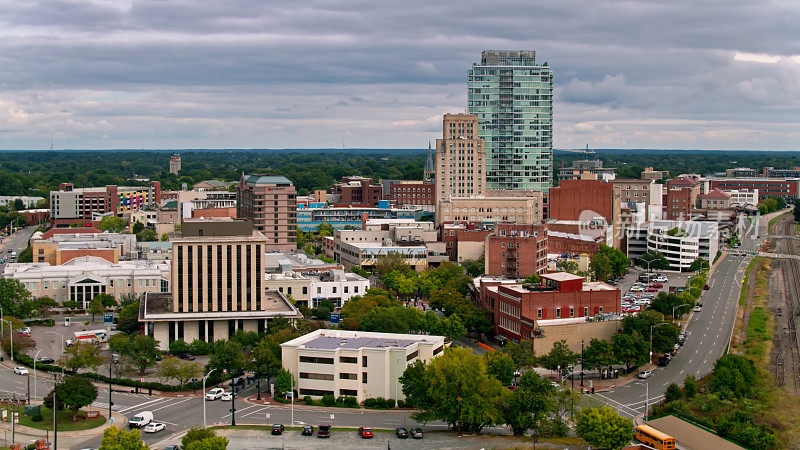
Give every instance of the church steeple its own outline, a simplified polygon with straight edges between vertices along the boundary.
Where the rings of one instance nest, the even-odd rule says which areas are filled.
[[[429,140],[427,157],[426,162],[424,168],[424,180],[429,181],[433,180],[435,176],[435,170],[434,157],[430,141]]]

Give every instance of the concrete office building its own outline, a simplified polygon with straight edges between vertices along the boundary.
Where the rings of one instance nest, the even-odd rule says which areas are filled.
[[[169,166],[169,171],[171,174],[175,174],[177,175],[181,169],[181,158],[180,154],[174,154],[170,157]]]
[[[170,342],[180,339],[190,342],[196,338],[207,342],[227,338],[238,330],[264,332],[270,320],[278,317],[295,318],[302,317],[293,305],[279,292],[266,290],[264,286],[264,251],[271,245],[261,232],[254,230],[250,220],[221,218],[214,220],[183,219],[181,231],[172,233],[170,239],[173,247],[171,264],[172,294],[148,295],[140,304],[139,320],[147,325],[147,334],[160,341],[161,348],[167,348]]]
[[[553,73],[547,63],[537,65],[534,51],[507,51],[487,50],[482,52],[481,61],[470,68],[468,82],[468,112],[477,116],[479,126],[478,137],[484,138],[486,151],[486,189],[516,189],[546,191],[551,187],[553,160],[552,153]]]
[[[719,223],[711,221],[665,221],[652,221],[641,227],[632,227],[627,230],[627,257],[632,258],[638,258],[646,251],[656,251],[662,253],[670,263],[671,270],[686,270],[696,258],[702,258],[712,263],[719,248]]]
[[[296,388],[300,396],[320,397],[326,395],[356,397],[358,403],[370,398],[390,398],[398,400],[405,400],[399,380],[407,366],[417,361],[426,362],[443,352],[445,345],[443,336],[434,336],[321,329],[281,344],[282,366],[294,376]]]
[[[570,167],[560,167],[558,176],[560,181],[567,180],[580,180],[587,174],[595,175],[597,180],[610,181],[615,179],[615,172],[616,168],[611,168],[603,167],[603,160],[575,160]]]
[[[47,296],[62,304],[68,301],[76,301],[83,308],[87,308],[92,299],[99,294],[109,294],[118,299],[124,294],[140,296],[149,293],[168,292],[170,271],[168,263],[163,261],[123,261],[112,263],[105,259],[93,256],[80,256],[72,259],[64,264],[52,266],[47,263],[12,263],[7,265],[3,273],[3,278],[16,280],[23,284],[34,298]]]
[[[31,238],[30,242],[33,262],[45,262],[51,265],[60,265],[80,256],[96,256],[107,260],[112,263],[116,263],[122,258],[129,258],[136,247],[136,236],[132,234],[124,234],[103,232],[93,233],[64,233],[54,234],[45,240],[41,232],[36,232]]]
[[[237,187],[237,217],[250,220],[255,230],[261,232],[266,239],[267,249],[286,251],[296,250],[297,231],[297,215],[296,192],[292,182],[283,176],[249,175],[243,174]]]
[[[436,152],[434,157],[435,171],[435,198],[437,206],[441,201],[448,201],[454,197],[470,197],[484,195],[486,184],[486,156],[484,144],[484,140],[478,137],[478,117],[473,114],[445,114],[443,120],[443,139],[436,139]]]
[[[713,178],[711,181],[711,189],[730,190],[758,190],[759,200],[763,200],[772,196],[778,196],[783,198],[788,201],[800,198],[800,179],[794,178]]]
[[[653,167],[646,167],[644,171],[641,171],[640,178],[644,180],[651,180],[655,181],[665,179],[669,176],[669,171],[654,170]]]
[[[50,213],[52,222],[56,226],[65,226],[73,224],[90,224],[95,216],[108,214],[119,215],[136,211],[146,207],[155,208],[162,201],[162,193],[159,181],[150,181],[148,187],[129,187],[112,185],[96,188],[74,188],[73,183],[60,183],[58,191],[50,191]]]
[[[505,221],[524,223],[541,223],[544,219],[544,193],[535,191],[513,191],[487,190],[486,195],[470,197],[453,197],[448,200],[438,203],[436,211],[436,224],[451,222],[474,222],[493,223]]]

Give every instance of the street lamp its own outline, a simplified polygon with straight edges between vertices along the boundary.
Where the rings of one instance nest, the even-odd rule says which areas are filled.
[[[63,334],[59,332],[52,331],[48,331],[44,333],[47,334],[52,334],[59,335],[61,338],[61,354],[63,357],[64,353],[64,344],[66,340]],[[62,378],[64,375],[64,369],[62,364]]]
[[[666,322],[661,322],[661,323],[654,325],[650,327],[650,341],[649,362],[652,363],[652,349],[653,333],[653,329],[663,325],[670,325]]]
[[[688,306],[690,305],[684,303],[684,304],[679,305],[672,308],[672,313],[673,321],[675,318],[675,310],[681,307]]]
[[[109,411],[108,409],[109,416],[109,421],[111,420],[112,414],[112,406],[113,404],[111,396],[112,396],[112,368],[114,364],[118,363],[119,355],[112,353],[112,358],[109,364]]]
[[[36,363],[38,359],[38,356],[41,351],[41,349],[39,349],[36,353],[34,357],[33,364],[34,389],[34,402],[37,397],[38,392],[37,389],[36,368]]]
[[[209,371],[203,378],[203,393],[202,391],[203,399],[203,422],[205,428],[207,426],[206,417],[206,381],[209,376],[216,370],[218,369],[214,368]]]
[[[0,319],[0,322],[5,323],[9,325],[10,333],[10,358],[12,362],[14,361],[13,344],[13,331],[11,322],[8,321],[4,319]]]

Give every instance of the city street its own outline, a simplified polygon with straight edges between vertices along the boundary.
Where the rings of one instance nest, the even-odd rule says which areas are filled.
[[[36,227],[30,226],[16,231],[12,236],[3,239],[1,248],[2,252],[0,255],[0,259],[6,258],[6,262],[0,264],[0,274],[4,271],[6,265],[10,262],[7,258],[11,255],[9,251],[16,251],[18,255],[23,250],[27,248],[29,239],[35,231]]]
[[[742,279],[747,265],[752,258],[751,253],[757,249],[760,239],[753,236],[744,237],[740,251],[748,252],[748,256],[737,256],[739,252],[727,254],[719,263],[709,280],[710,290],[704,292],[701,298],[704,305],[702,311],[694,313],[686,329],[687,333],[685,345],[680,348],[667,367],[655,367],[651,376],[645,380],[639,380],[595,395],[601,400],[618,410],[620,414],[629,417],[635,417],[644,413],[648,405],[661,400],[668,384],[674,383],[681,385],[687,375],[694,375],[699,378],[706,375],[712,370],[717,359],[724,354],[728,345],[735,318]],[[760,223],[758,235],[763,237],[766,232],[767,217]]]

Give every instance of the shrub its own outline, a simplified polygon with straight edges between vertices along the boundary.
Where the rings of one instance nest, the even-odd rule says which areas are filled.
[[[348,396],[344,398],[344,403],[346,407],[354,408],[358,407],[358,402],[356,398],[357,397]]]
[[[376,399],[370,398],[368,398],[363,401],[365,409],[366,408],[373,408],[375,407]]]
[[[387,404],[388,408],[394,408],[396,403],[394,399],[387,399]]]
[[[36,445],[34,444],[29,444],[25,447],[26,449],[27,450],[34,450],[36,449]]]
[[[406,407],[406,402],[403,400],[397,400],[397,406],[398,408],[402,408]]]
[[[303,400],[306,405],[312,405],[314,404],[313,399],[309,396],[307,395],[303,397]]]
[[[43,419],[43,415],[41,414],[36,414],[31,417],[31,421],[36,422],[41,422]]]
[[[322,398],[322,404],[325,406],[334,406],[336,402],[335,397],[332,395],[324,395]]]
[[[385,398],[379,397],[377,397],[375,403],[375,408],[378,409],[387,409],[387,403]]]

